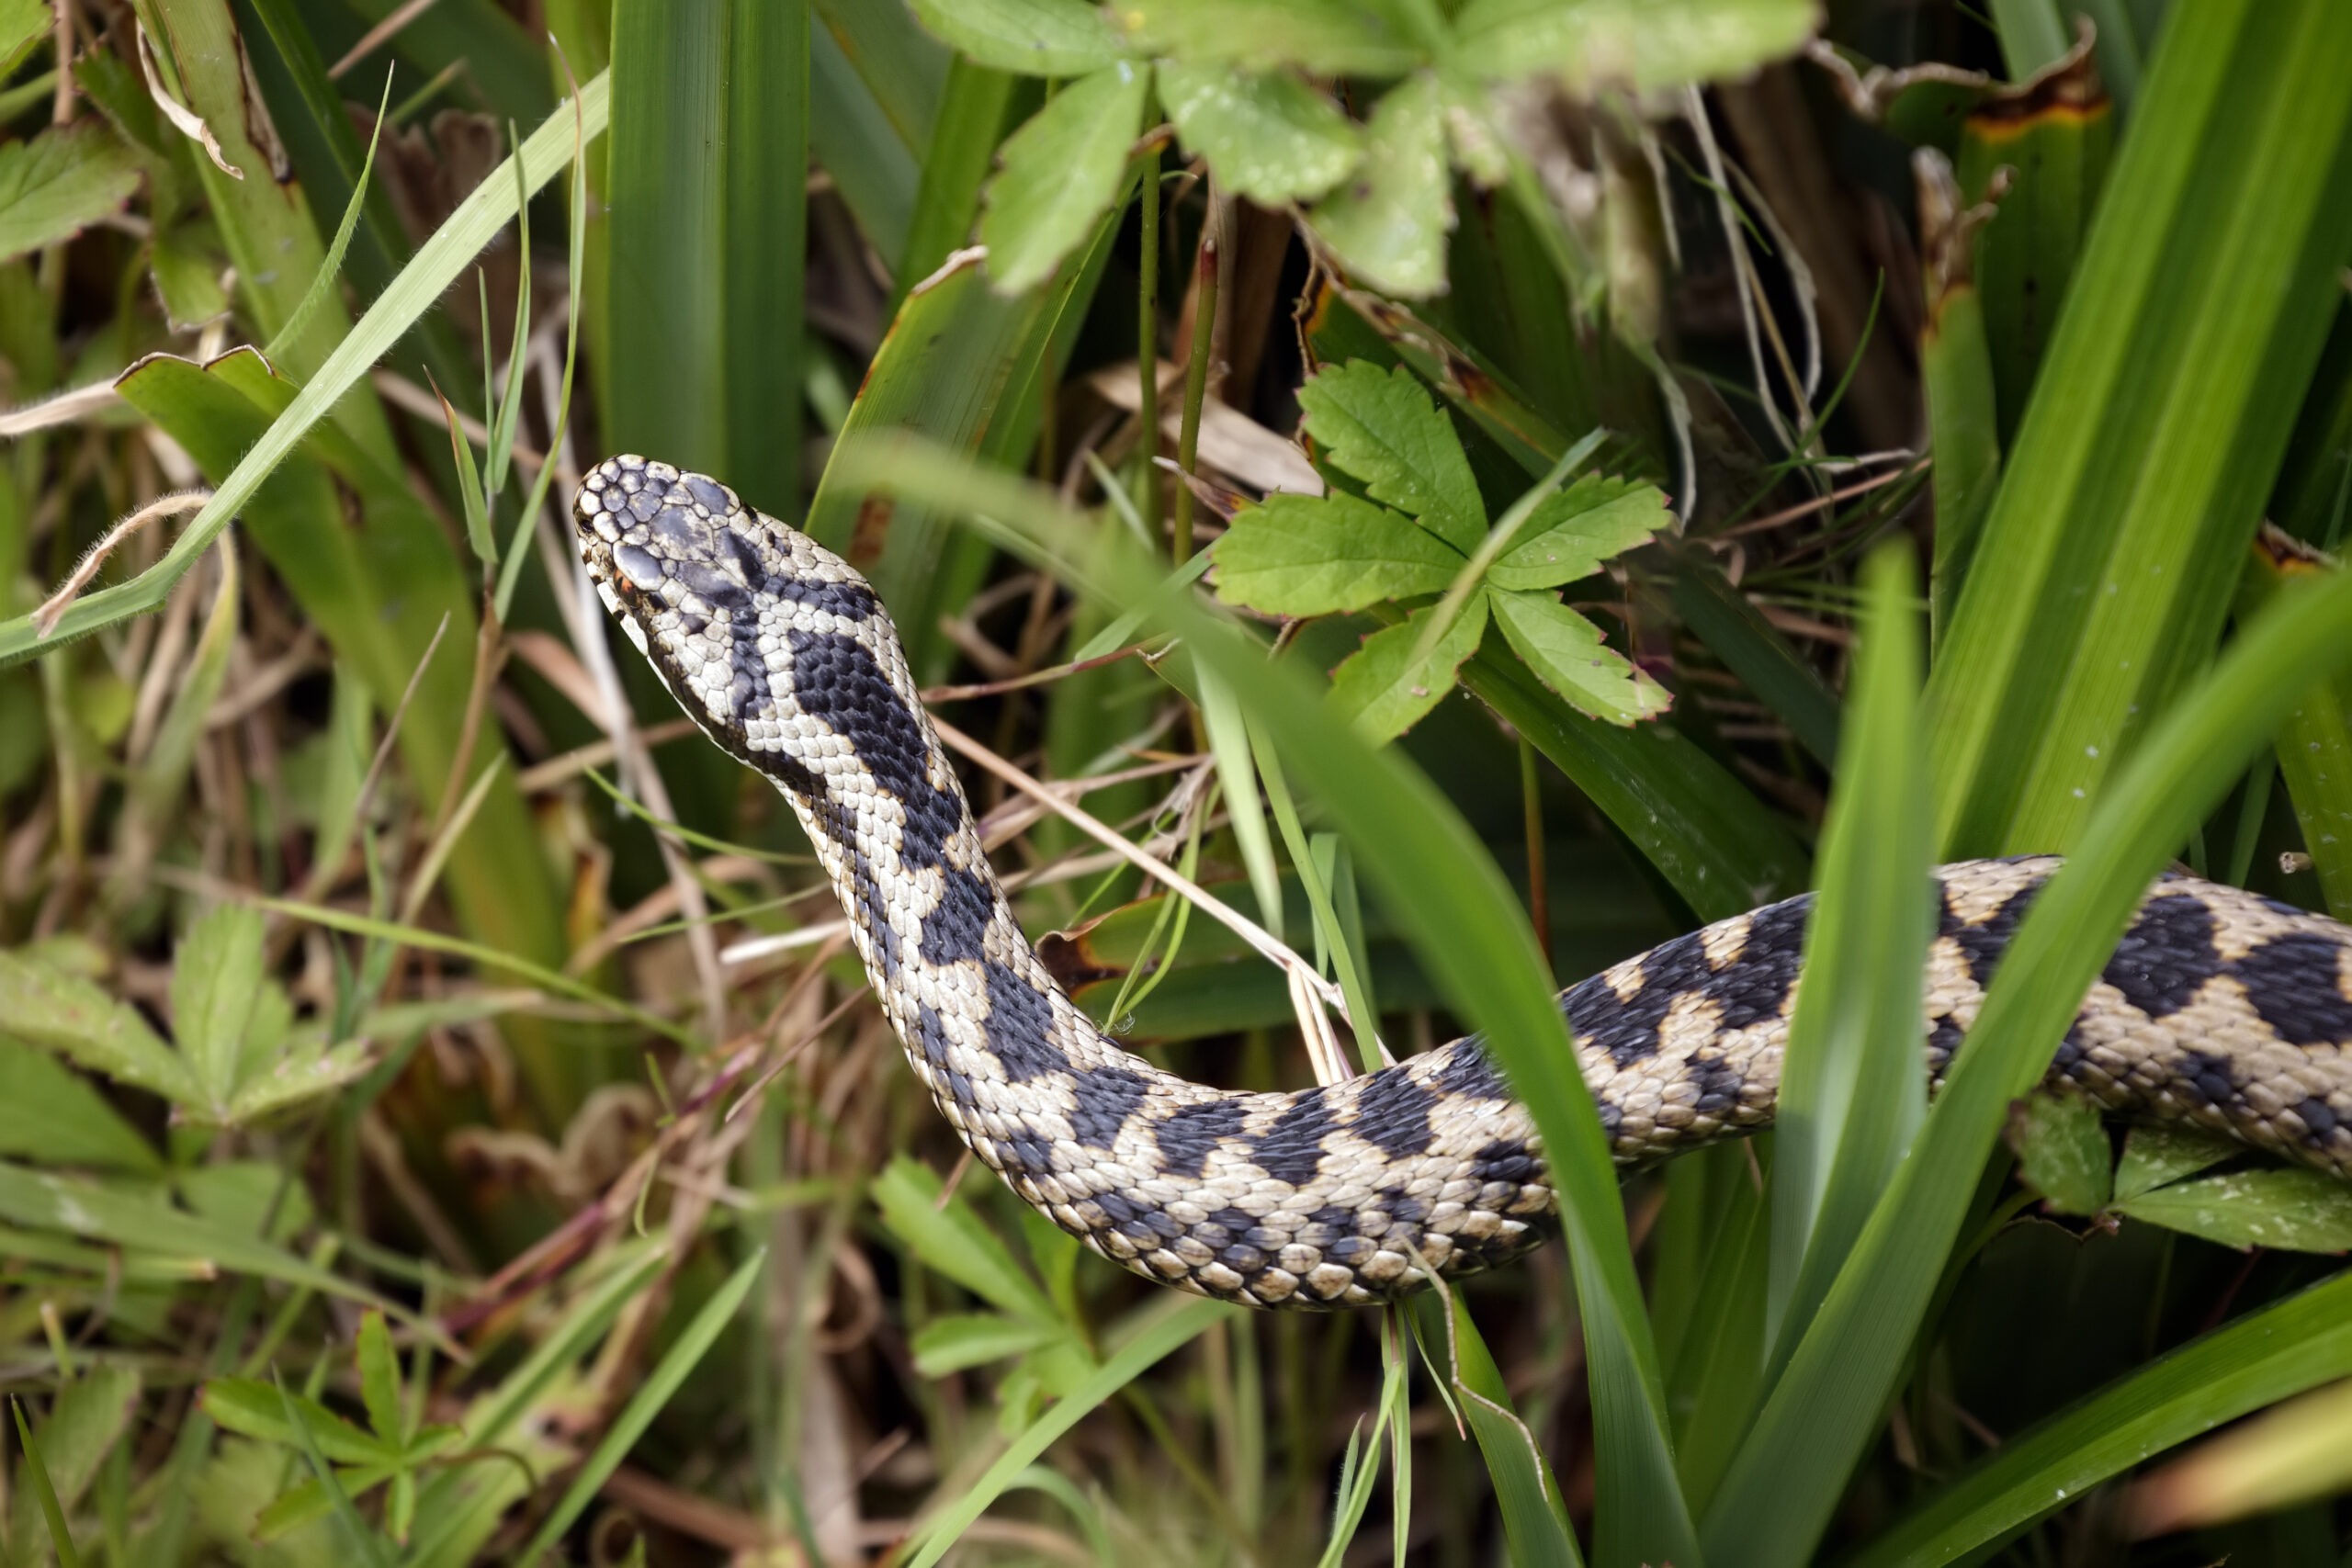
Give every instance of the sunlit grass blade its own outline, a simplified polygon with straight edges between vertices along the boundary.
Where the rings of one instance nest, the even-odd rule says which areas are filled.
[[[85,594],[68,608],[50,639],[39,638],[28,615],[0,623],[0,666],[161,606],[171,587],[248,502],[268,476],[419,317],[435,305],[469,260],[514,218],[516,186],[511,171],[503,167],[487,177],[419,250],[410,264],[320,365],[289,405],[220,484],[213,498],[181,532],[159,561],[129,581]],[[534,192],[570,161],[575,142],[575,120],[570,105],[563,105],[527,139],[519,155],[526,187]],[[579,105],[586,138],[602,133],[607,110],[606,79],[600,75],[582,87]]]
[[[2335,278],[2352,235],[2352,160],[2340,155],[2352,120],[2352,9],[2330,0],[2218,1],[2180,8],[2167,22],[2008,461],[1930,685],[1939,840],[1947,855],[2065,849],[2081,836],[2106,778],[2214,646],[2250,536],[2338,300]]]
[[[921,1542],[908,1568],[931,1568],[944,1557],[963,1533],[1006,1489],[1080,1420],[1176,1349],[1235,1310],[1224,1303],[1176,1296],[1073,1390],[1062,1396],[1020,1433],[987,1471],[948,1506],[924,1521],[916,1539]]]
[[[2073,857],[2041,891],[2013,941],[1938,1101],[1752,1429],[1705,1518],[1708,1541],[1760,1568],[1808,1562],[1851,1470],[1879,1422],[2011,1101],[2031,1089],[2148,885],[2268,738],[2303,689],[2352,661],[2352,579],[2335,578],[2299,590],[2245,631],[2208,678],[2173,707],[2105,791]]]
[[[1925,958],[1934,930],[1935,892],[1928,872],[1927,783],[1917,709],[1921,661],[1907,540],[1883,547],[1864,567],[1862,639],[1849,694],[1842,758],[1817,862],[1819,891],[1807,926],[1803,973],[1789,1029],[1776,1120],[1767,1344],[1773,1344],[1766,1387],[1816,1310],[1926,1114],[1925,1085],[1920,1066]]]
[[[797,515],[801,288],[808,67],[805,5],[726,0],[680,6],[664,0],[620,0],[615,10],[614,117],[606,203],[611,283],[599,378],[606,446],[725,476],[751,504],[784,516]]]
[[[2352,1372],[2352,1276],[2341,1276],[2253,1312],[2162,1357],[2025,1432],[2008,1436],[1998,1450],[1908,1511],[1850,1562],[1849,1568],[1937,1564],[1972,1558],[2150,1456],[2247,1413]]]
[[[537,1565],[591,1502],[728,1326],[765,1262],[766,1249],[762,1247],[746,1258],[697,1311],[634,1393],[527,1545],[513,1561],[519,1565]]]
[[[509,973],[548,991],[594,1005],[692,1051],[700,1043],[691,1032],[554,970],[529,963],[515,956],[424,928],[376,919],[331,908],[282,899],[260,899],[257,906],[295,919],[374,939],[462,957],[491,971]]]

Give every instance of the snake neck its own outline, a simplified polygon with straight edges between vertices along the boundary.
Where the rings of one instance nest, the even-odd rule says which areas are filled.
[[[1528,1116],[1472,1040],[1339,1084],[1288,1093],[1233,1093],[1193,1083],[1125,1052],[1077,1007],[1036,959],[987,860],[976,821],[892,639],[815,632],[789,636],[789,689],[802,716],[842,744],[803,747],[796,761],[762,767],[792,802],[842,902],[853,943],[913,1069],[966,1144],[1024,1200],[1103,1256],[1157,1280],[1257,1305],[1340,1305],[1383,1300],[1419,1288],[1432,1272],[1464,1273],[1507,1260],[1538,1239],[1554,1199]]]

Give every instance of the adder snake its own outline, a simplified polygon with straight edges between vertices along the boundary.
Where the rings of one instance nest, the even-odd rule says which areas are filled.
[[[805,536],[744,506],[724,484],[633,456],[591,471],[573,502],[580,547],[598,593],[687,713],[724,749],[770,778],[792,802],[846,910],[852,940],[910,1063],[959,1134],[1023,1199],[1099,1253],[1154,1280],[1258,1306],[1323,1307],[1381,1301],[1510,1258],[1539,1240],[1554,1200],[1532,1124],[1474,1037],[1347,1082],[1291,1093],[1231,1093],[1183,1080],[1121,1049],[1058,989],[1032,952],[988,863],[963,792],[925,715],[889,618],[859,574]],[[2191,1123],[2338,1176],[2352,1175],[2352,929],[2233,887],[2168,876],[2151,890],[2059,1050],[2050,1075],[2123,1116]],[[1801,896],[1668,942],[1565,992],[1581,1070],[1621,1163],[1645,1162],[1770,1122],[1810,899]],[[1992,970],[2054,860],[2025,859],[1946,865],[1922,1027],[1929,1072],[1939,1074],[1975,1016]]]

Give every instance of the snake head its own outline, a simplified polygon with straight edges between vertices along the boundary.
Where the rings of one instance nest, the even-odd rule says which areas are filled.
[[[872,591],[852,568],[806,536],[743,504],[732,490],[714,479],[632,455],[611,457],[589,471],[573,497],[573,513],[582,558],[602,600],[684,709],[729,750],[782,781],[797,782],[814,733],[792,697],[797,652],[815,639],[874,638],[886,625]],[[880,632],[897,663],[896,640]]]

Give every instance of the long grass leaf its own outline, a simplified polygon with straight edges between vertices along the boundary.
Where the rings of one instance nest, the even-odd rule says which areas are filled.
[[[1866,564],[1863,640],[1849,695],[1843,756],[1819,858],[1819,890],[1806,931],[1803,974],[1791,1021],[1777,1111],[1767,1342],[1776,1341],[1773,1371],[1811,1318],[1926,1114],[1919,1059],[1925,957],[1934,929],[1935,887],[1928,876],[1927,782],[1916,710],[1921,662],[1907,541],[1886,546]]]
[[[766,1249],[762,1247],[746,1258],[699,1309],[636,1391],[527,1545],[513,1561],[526,1567],[537,1565],[594,1498],[729,1325],[765,1262]]]
[[[1770,1568],[1808,1561],[1851,1470],[1879,1422],[2011,1101],[2032,1089],[2148,885],[2278,725],[2301,691],[2352,660],[2352,578],[2335,578],[2297,590],[2245,631],[2210,676],[2173,708],[2108,788],[2075,856],[2045,886],[2018,931],[1938,1101],[1747,1438],[1706,1516],[1706,1540],[1735,1561]]]
[[[924,1523],[917,1539],[921,1543],[908,1568],[931,1568],[944,1558],[968,1527],[1064,1433],[1150,1368],[1235,1310],[1222,1302],[1183,1298],[1115,1350],[1096,1371],[1028,1425],[990,1466],[956,1500]]]
[[[2023,1433],[2008,1436],[1996,1453],[1929,1495],[1850,1561],[1849,1568],[1924,1567],[1973,1557],[2152,1455],[2259,1408],[2352,1372],[2352,1275],[2340,1275],[2298,1294],[2260,1308],[2139,1369]]]

